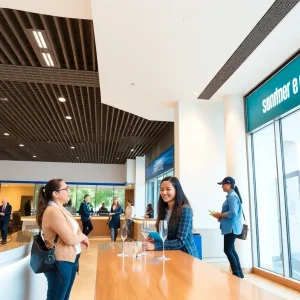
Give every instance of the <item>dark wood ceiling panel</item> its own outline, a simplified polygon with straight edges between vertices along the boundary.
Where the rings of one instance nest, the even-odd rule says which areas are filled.
[[[93,23],[89,20],[82,20],[62,18],[6,9],[1,9],[0,14],[1,21],[0,76],[0,100],[0,118],[0,159],[48,161],[52,162],[117,163],[124,164],[127,159],[145,155],[147,149],[153,145],[160,134],[171,123],[150,121],[102,103],[99,79]],[[46,67],[45,62],[41,62],[40,51],[30,35],[32,29],[44,31],[49,44],[48,50],[55,61],[55,67]],[[64,97],[67,101],[59,102],[58,97]],[[65,116],[71,116],[70,121]],[[9,137],[3,134],[9,132]]]

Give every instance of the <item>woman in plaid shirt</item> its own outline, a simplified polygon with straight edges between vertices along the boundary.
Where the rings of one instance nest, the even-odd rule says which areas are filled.
[[[158,205],[158,215],[156,223],[156,228],[158,232],[160,220],[168,220],[168,234],[164,244],[165,250],[180,250],[189,254],[199,259],[199,255],[194,241],[193,234],[193,214],[188,200],[183,191],[179,180],[175,177],[167,177],[162,180],[160,188],[160,195]],[[148,237],[145,246],[145,250],[162,250],[163,246],[161,241],[154,241],[154,239]]]

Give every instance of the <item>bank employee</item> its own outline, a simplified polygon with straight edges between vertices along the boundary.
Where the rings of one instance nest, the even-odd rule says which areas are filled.
[[[70,295],[78,267],[78,263],[81,251],[81,244],[88,249],[89,243],[87,236],[82,233],[77,222],[69,212],[62,206],[70,200],[70,192],[68,187],[62,179],[52,179],[44,186],[40,188],[38,197],[37,206],[36,220],[39,227],[42,231],[46,246],[48,249],[52,248],[56,235],[58,235],[58,239],[55,250],[55,256],[56,260],[57,272],[48,272],[44,273],[47,279],[48,285],[47,296],[47,300],[68,300]]]
[[[240,235],[242,231],[242,199],[238,189],[235,185],[235,180],[231,177],[225,177],[222,181],[217,184],[222,185],[223,191],[227,193],[226,199],[222,206],[222,213],[216,212],[212,215],[220,221],[220,227],[222,235],[224,235],[224,251],[229,261],[233,274],[234,275],[241,278],[244,278],[240,263],[239,258],[234,245],[237,235]]]
[[[160,220],[168,220],[168,233],[164,245],[165,250],[180,250],[189,254],[199,259],[199,255],[194,241],[193,234],[193,217],[192,210],[179,181],[176,177],[167,177],[162,180],[160,188],[160,195],[158,203],[158,215],[156,223],[156,228],[158,232]],[[162,250],[163,246],[161,241],[155,241],[151,238],[147,238],[147,242],[144,244],[146,250]]]

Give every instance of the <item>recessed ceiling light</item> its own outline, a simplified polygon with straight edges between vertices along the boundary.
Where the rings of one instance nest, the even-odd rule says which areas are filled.
[[[43,48],[43,46],[38,35],[36,31],[33,31],[33,34],[37,43],[40,48]]]
[[[135,151],[133,150],[135,149],[131,149],[131,152]]]
[[[194,95],[197,95],[199,93],[195,92],[194,91]]]
[[[70,116],[66,116],[66,119],[71,120],[73,118]]]
[[[4,133],[5,136],[9,136],[9,133]]]
[[[47,57],[50,64],[50,66],[54,67],[54,64],[50,53],[47,53]]]
[[[76,157],[76,159],[79,159],[79,157]]]
[[[33,155],[33,158],[36,158],[36,155]]]
[[[117,157],[117,160],[119,160],[119,157]]]
[[[20,147],[24,147],[24,144],[19,144]]]
[[[75,147],[73,146],[69,147],[72,149],[75,149]]]
[[[42,53],[42,55],[46,64],[48,65],[46,66],[50,66],[50,63],[46,54],[47,53]]]
[[[59,97],[58,100],[61,102],[65,102],[67,100],[63,97]]]

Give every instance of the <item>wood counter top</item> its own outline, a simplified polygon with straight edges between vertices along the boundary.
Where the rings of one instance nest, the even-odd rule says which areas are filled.
[[[261,288],[221,270],[214,266],[197,259],[181,251],[166,251],[166,256],[172,258],[168,261],[163,262],[156,259],[163,254],[157,251],[149,252],[151,255],[136,259],[132,259],[132,243],[125,243],[125,252],[131,255],[124,258],[116,256],[122,252],[122,243],[101,242],[99,246],[95,298],[97,300],[103,299],[108,300],[145,300],[149,299],[154,300],[166,299],[171,300],[238,300],[242,299],[251,300],[275,300],[284,299]]]

